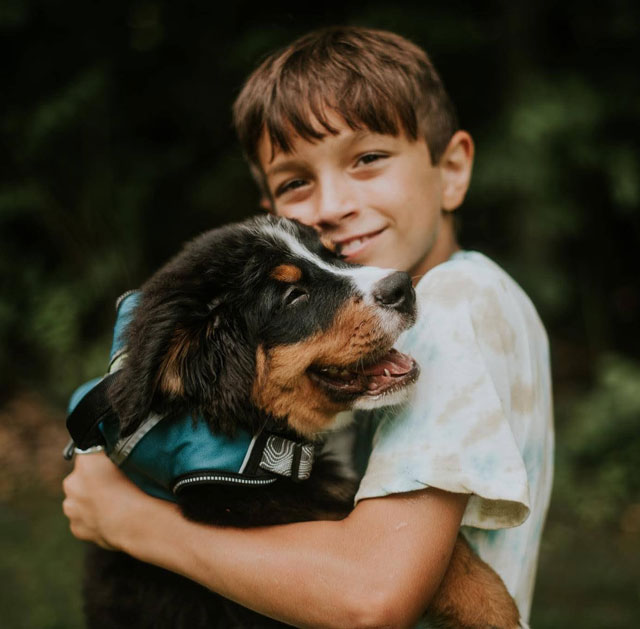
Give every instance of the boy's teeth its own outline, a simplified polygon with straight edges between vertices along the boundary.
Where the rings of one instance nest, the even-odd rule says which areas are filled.
[[[342,247],[341,251],[343,255],[347,255],[361,246],[366,239],[367,238],[360,238],[353,240],[348,243]]]

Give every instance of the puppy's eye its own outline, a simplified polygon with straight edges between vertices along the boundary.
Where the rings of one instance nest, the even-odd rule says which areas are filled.
[[[293,306],[307,301],[309,297],[308,293],[303,289],[299,287],[295,286],[291,286],[286,291],[283,298],[283,302],[286,307]]]

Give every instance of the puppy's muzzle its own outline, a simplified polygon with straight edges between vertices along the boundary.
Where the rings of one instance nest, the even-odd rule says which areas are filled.
[[[373,287],[373,297],[376,304],[385,308],[391,309],[403,314],[407,315],[411,318],[415,318],[416,308],[416,299],[410,276],[406,273],[401,271],[392,273],[381,280]]]

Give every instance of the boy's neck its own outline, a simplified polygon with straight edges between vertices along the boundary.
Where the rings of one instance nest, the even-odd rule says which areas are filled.
[[[452,255],[461,249],[456,237],[455,231],[453,227],[453,217],[448,215],[435,241],[433,246],[426,257],[415,267],[409,271],[412,277],[414,287],[428,271],[440,264],[449,260]]]

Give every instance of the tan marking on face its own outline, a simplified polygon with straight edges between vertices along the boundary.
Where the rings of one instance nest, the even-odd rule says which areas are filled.
[[[302,276],[302,272],[300,268],[291,264],[281,264],[273,269],[270,274],[270,277],[276,280],[288,283],[294,283],[300,280]]]
[[[262,346],[258,348],[256,358],[256,377],[252,392],[254,403],[260,408],[279,418],[287,417],[290,426],[300,434],[311,437],[328,425],[337,413],[349,409],[350,405],[346,403],[338,403],[328,398],[327,394],[314,384],[306,373],[310,365],[320,365],[346,367],[377,350],[389,349],[394,339],[389,338],[380,325],[375,309],[352,299],[337,313],[330,328],[303,341],[266,350]]]
[[[330,251],[334,253],[336,253],[337,249],[337,247],[336,243],[326,236],[322,235],[320,238],[320,240],[323,246]]]
[[[162,363],[158,376],[158,386],[164,392],[174,396],[180,396],[184,394],[184,387],[181,375],[183,371],[183,367],[192,341],[185,329],[178,329],[174,333],[170,347]]]

